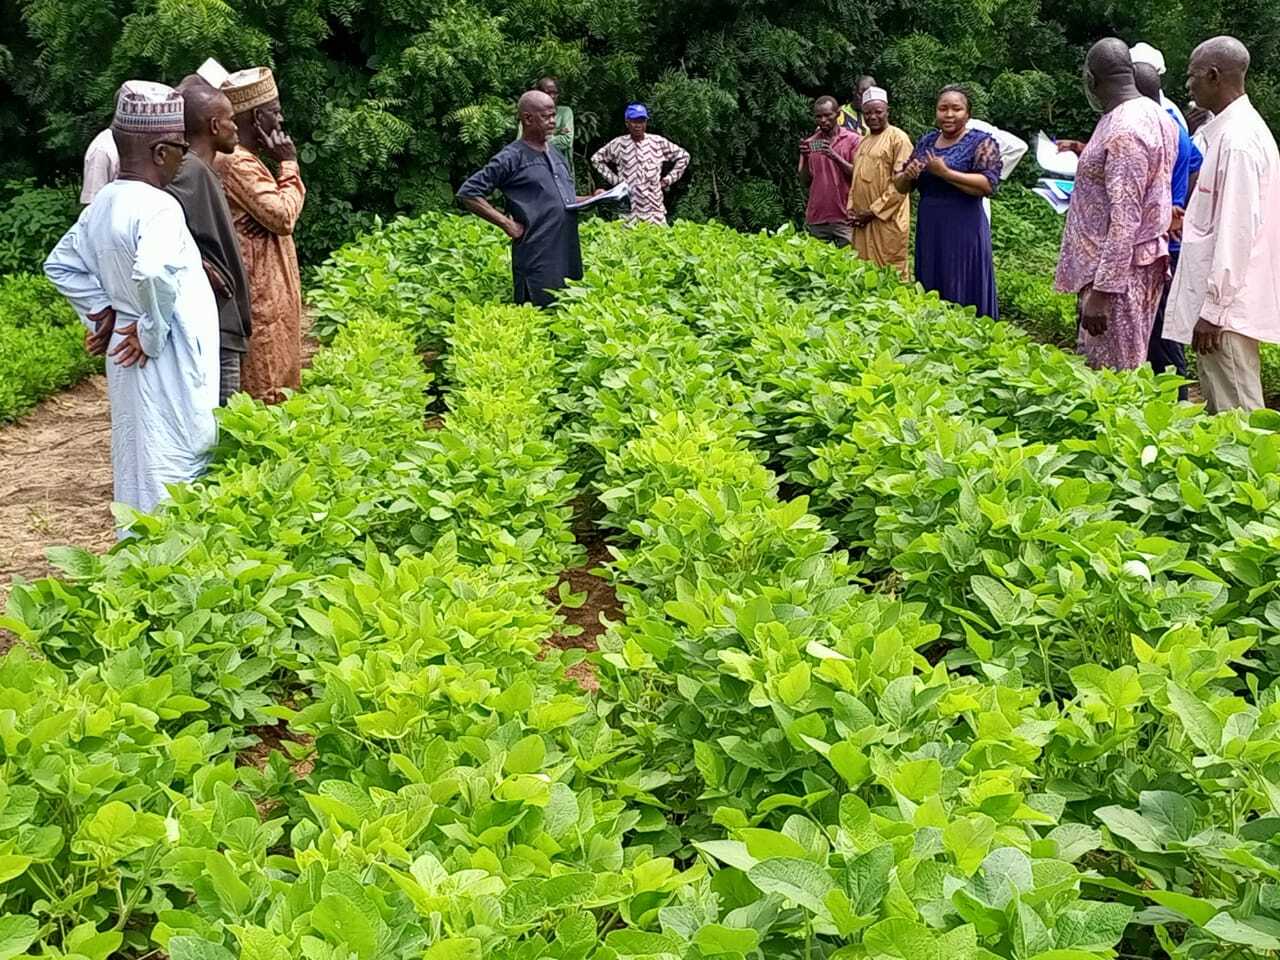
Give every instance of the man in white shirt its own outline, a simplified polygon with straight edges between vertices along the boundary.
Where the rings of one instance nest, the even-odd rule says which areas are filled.
[[[91,142],[85,154],[83,164],[83,183],[80,199],[82,205],[89,205],[102,187],[116,179],[119,168],[119,156],[117,147],[110,126],[100,132]]]
[[[1014,169],[1028,150],[1028,144],[1020,138],[985,121],[971,118],[967,125],[968,129],[977,130],[991,135],[999,147],[1002,165],[1000,177],[1001,182],[1008,180]],[[983,197],[983,208],[989,222],[991,218],[990,199]]]
[[[1280,157],[1274,137],[1245,94],[1245,78],[1250,59],[1247,49],[1235,38],[1223,36],[1206,41],[1194,50],[1188,68],[1188,87],[1196,102],[1216,115],[1201,128],[1206,146],[1203,166],[1185,216],[1181,258],[1170,297],[1171,319],[1167,320],[1165,337],[1183,343],[1191,343],[1198,355],[1198,373],[1207,408],[1211,414],[1234,408],[1250,410],[1264,406],[1258,342],[1280,342]]]
[[[218,432],[215,416],[219,390],[219,315],[214,295],[179,202],[163,189],[174,178],[187,148],[183,98],[169,87],[146,81],[127,81],[119,92],[113,130],[121,159],[120,176],[104,187],[48,256],[44,274],[69,301],[87,327],[90,351],[107,354],[106,377],[110,402],[114,499],[140,512],[151,512],[168,496],[167,485],[188,482],[204,472]]]
[[[1129,49],[1133,64],[1145,63],[1155,68],[1158,74],[1162,77],[1166,72],[1166,64],[1162,52],[1145,42],[1140,42]],[[1184,130],[1188,130],[1187,121],[1180,108],[1161,91],[1159,104],[1173,115],[1175,119]]]

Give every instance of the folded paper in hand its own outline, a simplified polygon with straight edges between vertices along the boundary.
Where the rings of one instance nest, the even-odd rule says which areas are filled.
[[[1074,180],[1041,178],[1031,190],[1047,201],[1057,213],[1065,213],[1069,207],[1069,201],[1074,189]]]
[[[588,209],[600,203],[607,202],[617,202],[625,200],[631,196],[628,184],[624,181],[619,183],[609,190],[595,195],[577,203],[567,204],[566,209],[575,211]]]
[[[1051,139],[1041,130],[1037,135],[1036,146],[1036,154],[1037,162],[1045,172],[1058,177],[1074,179],[1077,172],[1079,159],[1077,155],[1069,151],[1059,151],[1057,143]]]

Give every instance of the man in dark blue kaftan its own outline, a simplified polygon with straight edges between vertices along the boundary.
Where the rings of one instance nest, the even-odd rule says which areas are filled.
[[[515,302],[545,306],[552,302],[552,292],[563,287],[567,279],[581,279],[582,265],[576,212],[566,208],[578,199],[565,159],[549,141],[555,130],[555,102],[542,91],[531,91],[522,96],[519,107],[523,138],[507,145],[482,168],[465,181],[456,194],[467,209],[503,229],[511,237]],[[487,198],[495,191],[501,191],[506,199],[508,214],[496,209]]]

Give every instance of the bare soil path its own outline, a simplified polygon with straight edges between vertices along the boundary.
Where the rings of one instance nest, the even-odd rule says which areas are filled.
[[[45,399],[30,414],[0,429],[0,609],[7,598],[14,575],[30,580],[52,572],[44,554],[49,546],[69,544],[100,552],[114,543],[113,518],[110,509],[112,494],[109,412],[105,376],[96,375],[67,390]]]

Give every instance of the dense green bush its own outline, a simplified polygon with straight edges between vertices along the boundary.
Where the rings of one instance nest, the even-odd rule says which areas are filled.
[[[1188,54],[1196,41],[1225,30],[1243,37],[1254,51],[1254,97],[1266,115],[1280,119],[1280,7],[1267,0],[1056,5],[1030,0],[975,5],[956,0],[867,4],[846,0],[684,3],[673,0],[513,0],[291,0],[230,4],[217,0],[9,0],[0,6],[7,29],[0,53],[0,176],[77,177],[82,150],[108,116],[117,83],[135,75],[174,82],[211,54],[231,68],[267,62],[277,70],[311,194],[298,238],[305,258],[313,258],[363,225],[363,211],[386,214],[449,207],[453,186],[513,132],[513,99],[541,73],[556,73],[577,116],[579,175],[589,176],[588,153],[620,129],[621,106],[638,97],[654,105],[655,128],[689,147],[695,160],[686,181],[675,190],[674,213],[686,219],[718,218],[738,227],[775,227],[802,210],[802,193],[795,176],[794,142],[810,127],[809,98],[823,91],[847,98],[853,77],[869,69],[891,90],[896,120],[914,135],[932,122],[935,91],[946,82],[970,83],[977,115],[1024,134],[1044,129],[1082,138],[1094,121],[1078,86],[1083,52],[1091,41],[1107,33],[1154,42],[1168,55],[1168,91],[1178,99]]]
[[[0,274],[39,271],[45,258],[79,213],[77,192],[69,186],[38,187],[32,178],[0,183]]]
[[[90,356],[84,347],[84,328],[66,302],[45,278],[29,275],[0,276],[0,423],[4,423],[27,411],[45,396],[77,382],[89,373],[102,368],[101,360]]]

